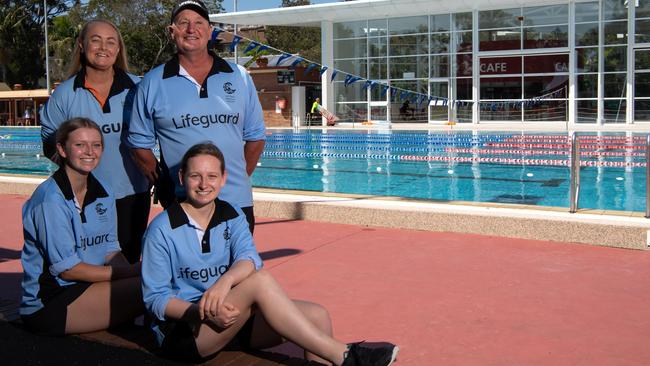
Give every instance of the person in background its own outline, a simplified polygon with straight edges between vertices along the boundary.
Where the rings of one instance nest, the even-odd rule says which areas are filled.
[[[127,53],[120,32],[112,22],[97,19],[86,23],[79,34],[72,58],[70,78],[57,87],[41,111],[42,135],[44,154],[51,159],[55,152],[54,136],[60,125],[66,120],[76,117],[86,117],[98,123],[104,136],[105,144],[104,156],[94,174],[109,186],[115,195],[118,218],[118,237],[126,257],[132,264],[140,260],[141,246],[141,239],[147,225],[150,208],[150,197],[148,181],[135,164],[124,140],[134,91],[139,79],[134,75],[128,73]]]
[[[185,0],[177,3],[172,12],[169,33],[178,51],[172,59],[147,73],[137,88],[128,137],[136,162],[152,184],[156,184],[157,195],[164,207],[169,207],[175,200],[184,198],[185,192],[179,183],[178,174],[181,159],[188,146],[208,139],[220,148],[229,164],[230,177],[228,185],[222,190],[220,198],[242,208],[248,221],[251,232],[254,228],[254,219],[251,178],[265,144],[265,130],[262,110],[255,86],[250,76],[244,68],[224,60],[209,50],[208,45],[212,31],[209,21],[208,11],[203,2],[196,0]],[[159,164],[152,151],[158,141],[161,151]]]
[[[143,313],[140,272],[140,263],[130,265],[120,251],[120,244],[117,238],[117,227],[115,201],[109,188],[91,173],[98,165],[102,157],[104,144],[101,130],[93,121],[83,118],[75,118],[60,124],[56,136],[56,149],[60,168],[36,189],[31,197],[25,204],[22,210],[24,242],[21,259],[24,272],[20,312],[23,322],[28,329],[38,334],[59,336],[66,334],[93,332],[133,320],[137,316]]]
[[[320,305],[303,301],[292,301],[268,271],[261,270],[262,261],[256,249],[243,212],[237,207],[217,198],[229,177],[224,156],[212,142],[193,145],[182,157],[178,173],[179,182],[185,191],[185,201],[175,202],[153,220],[145,234],[142,271],[144,301],[149,312],[155,320],[152,324],[158,342],[167,357],[186,362],[202,362],[216,354],[235,337],[243,345],[253,348],[266,348],[282,343],[283,337],[294,342],[306,350],[306,359],[339,365],[391,365],[399,349],[394,344],[372,349],[357,344],[347,345],[332,338],[332,326],[328,312]]]

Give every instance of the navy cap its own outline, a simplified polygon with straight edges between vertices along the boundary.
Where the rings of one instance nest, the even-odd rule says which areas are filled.
[[[171,14],[171,20],[172,24],[178,14],[182,11],[188,9],[192,10],[199,14],[200,16],[209,21],[209,13],[207,8],[203,2],[199,0],[184,0],[178,2],[174,8]]]

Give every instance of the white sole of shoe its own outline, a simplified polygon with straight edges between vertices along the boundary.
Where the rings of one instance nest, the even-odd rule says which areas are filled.
[[[391,359],[387,366],[388,366],[392,365],[395,360],[397,359],[397,355],[399,351],[399,347],[398,346],[394,346],[392,354]]]

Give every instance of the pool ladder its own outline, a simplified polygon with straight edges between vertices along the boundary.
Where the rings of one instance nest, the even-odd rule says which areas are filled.
[[[575,213],[578,208],[578,204],[580,189],[580,148],[577,133],[573,132],[571,140],[571,150],[570,173],[570,213]],[[650,218],[650,135],[647,135],[645,154],[646,168],[646,187],[645,218]]]

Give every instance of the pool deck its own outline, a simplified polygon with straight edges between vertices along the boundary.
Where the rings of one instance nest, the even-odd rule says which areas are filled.
[[[341,197],[311,196],[313,201],[289,206],[300,209],[286,218],[268,216],[272,211],[264,202],[281,207],[292,200],[278,193],[256,192],[258,223],[254,238],[268,268],[292,297],[311,300],[325,305],[331,313],[336,336],[345,341],[393,341],[401,346],[398,365],[650,365],[650,305],[650,251],[634,250],[497,236],[382,227],[368,224],[356,224],[354,210],[342,202],[331,204],[328,199],[345,199]],[[20,292],[21,267],[19,258],[22,245],[20,210],[27,197],[28,189],[22,194],[0,194],[0,221],[0,304],[17,303]],[[33,352],[24,353],[24,364],[41,362],[48,355],[38,351],[41,346],[32,346]],[[315,219],[310,204],[335,206],[319,213]],[[326,222],[327,212],[347,224]],[[295,349],[287,346],[275,351],[296,355]],[[548,230],[562,231],[559,218]],[[9,354],[8,344],[1,343],[0,355]],[[416,220],[405,210],[399,210],[408,222]],[[368,203],[375,200],[346,198],[348,201]],[[430,209],[439,215],[448,215],[437,206]],[[375,220],[389,214],[374,210]],[[80,352],[67,355],[69,361],[82,356]],[[233,366],[254,363],[234,362]],[[49,339],[37,339],[49,345]]]

